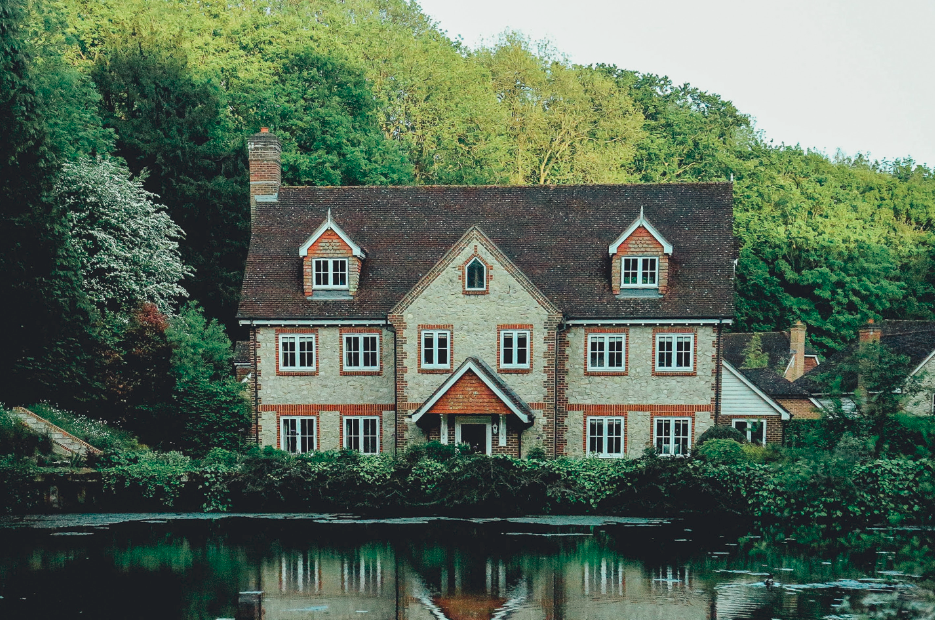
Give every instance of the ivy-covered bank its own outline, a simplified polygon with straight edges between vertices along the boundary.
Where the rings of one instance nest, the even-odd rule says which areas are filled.
[[[650,454],[635,460],[567,459],[519,459],[461,454],[448,446],[428,443],[397,458],[388,455],[364,457],[352,452],[327,452],[296,456],[272,449],[254,450],[244,455],[217,449],[200,461],[175,453],[140,452],[105,456],[88,475],[100,485],[98,496],[82,508],[89,511],[143,511],[162,510],[347,512],[382,515],[431,514],[503,516],[534,513],[690,516],[698,514],[748,517],[763,526],[778,525],[801,540],[841,535],[856,528],[885,524],[919,525],[932,523],[935,513],[935,459],[865,458],[849,450],[770,461],[767,452],[716,450],[733,442],[714,439],[700,457],[664,458]],[[18,460],[0,461],[0,505],[12,512],[42,511],[43,503],[35,472]]]

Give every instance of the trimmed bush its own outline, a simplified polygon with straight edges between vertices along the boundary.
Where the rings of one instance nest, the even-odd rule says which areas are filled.
[[[703,444],[709,440],[718,439],[729,439],[741,444],[746,443],[746,437],[739,431],[731,426],[725,425],[716,425],[709,428],[702,433],[695,445],[696,450],[700,448]]]
[[[725,464],[732,464],[744,460],[744,453],[743,446],[738,442],[733,439],[710,439],[702,445],[696,448],[696,454],[701,458],[712,463]]]

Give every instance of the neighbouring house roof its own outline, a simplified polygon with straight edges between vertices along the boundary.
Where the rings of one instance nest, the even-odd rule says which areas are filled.
[[[896,353],[908,356],[910,372],[918,372],[920,366],[935,353],[935,322],[919,321],[884,321],[878,325],[881,331],[880,342]],[[828,391],[822,379],[823,375],[835,376],[837,374],[842,377],[841,390],[846,393],[853,392],[857,386],[857,377],[855,372],[837,371],[855,351],[859,343],[855,342],[824,361],[820,366],[809,371],[795,381],[796,385],[815,395]]]
[[[768,355],[768,367],[781,373],[785,370],[790,358],[790,333],[786,331],[779,331],[775,332],[759,332],[762,351]],[[725,333],[722,337],[723,345],[722,356],[736,368],[740,368],[744,362],[744,351],[754,334],[750,332],[743,333]],[[805,356],[817,356],[817,352],[810,346],[806,344]]]
[[[771,397],[777,398],[781,397],[794,398],[806,398],[810,395],[806,390],[785,378],[770,368],[761,368],[759,369],[737,369],[740,373],[758,388]]]
[[[244,365],[248,365],[250,361],[249,358],[249,341],[237,341],[234,346],[233,359],[234,366]]]
[[[691,184],[503,187],[281,187],[277,201],[257,204],[238,315],[240,319],[384,318],[388,312],[473,225],[483,231],[547,298],[571,318],[730,318],[733,314],[733,264],[735,245],[732,230],[732,191],[730,183]],[[607,247],[639,217],[641,209],[671,246],[668,293],[659,298],[619,298],[613,294]],[[365,254],[356,295],[350,300],[312,300],[304,296],[299,248],[326,219],[330,208],[332,217]]]
[[[482,359],[475,357],[468,357],[435,391],[411,416],[413,421],[418,421],[422,416],[431,411],[432,407],[453,387],[468,373],[474,373],[522,422],[529,424],[533,421],[534,415],[528,404],[491,368]]]

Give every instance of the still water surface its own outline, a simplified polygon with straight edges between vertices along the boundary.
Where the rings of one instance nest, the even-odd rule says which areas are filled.
[[[234,516],[219,518],[202,515],[80,515],[0,521],[0,618],[149,618],[287,620],[337,618],[433,620],[544,619],[752,619],[925,618],[933,613],[928,580],[909,571],[924,572],[935,535],[930,531],[877,532],[875,542],[857,552],[824,556],[799,549],[790,541],[768,544],[758,537],[737,538],[737,531],[692,523],[634,519],[558,518],[503,520],[352,520],[320,515]]]

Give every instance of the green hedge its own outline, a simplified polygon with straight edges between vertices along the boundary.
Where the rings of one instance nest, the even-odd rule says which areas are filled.
[[[199,510],[345,512],[385,516],[415,514],[502,516],[525,514],[606,514],[640,516],[729,515],[751,518],[763,525],[778,524],[817,539],[872,525],[932,523],[935,512],[935,461],[928,459],[869,459],[858,443],[845,441],[836,451],[772,459],[751,458],[746,451],[732,451],[731,458],[666,458],[649,455],[639,459],[581,459],[529,460],[461,454],[439,446],[424,446],[399,458],[386,455],[367,457],[344,451],[295,456],[268,447],[243,455],[216,449],[205,459],[197,462],[177,453],[144,453],[106,456],[99,465],[112,510]]]

